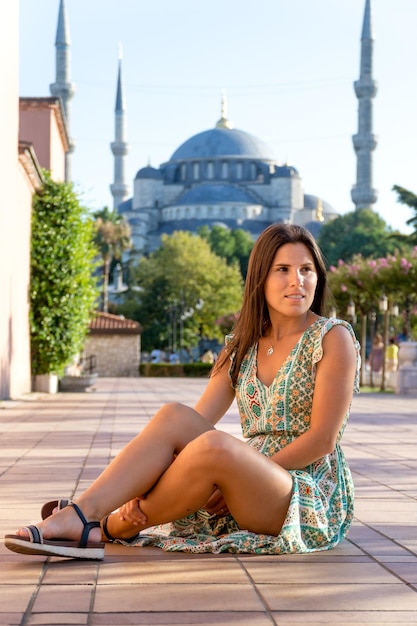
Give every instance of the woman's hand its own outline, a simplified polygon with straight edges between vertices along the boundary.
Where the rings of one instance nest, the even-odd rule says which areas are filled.
[[[229,510],[226,503],[222,493],[217,487],[213,493],[207,501],[203,508],[210,514],[213,515],[223,516],[228,514]]]
[[[140,501],[145,499],[145,495],[140,497],[137,497],[124,504],[123,506],[119,508],[118,513],[120,520],[128,522],[135,526],[140,525],[145,525],[147,522],[147,518],[145,514],[141,511],[140,506]]]

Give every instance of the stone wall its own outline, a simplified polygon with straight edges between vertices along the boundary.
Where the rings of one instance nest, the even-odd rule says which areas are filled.
[[[140,334],[100,334],[96,333],[87,337],[84,349],[83,356],[86,360],[89,356],[94,355],[96,359],[96,366],[95,371],[99,376],[106,377],[135,377],[139,376],[140,351]]]

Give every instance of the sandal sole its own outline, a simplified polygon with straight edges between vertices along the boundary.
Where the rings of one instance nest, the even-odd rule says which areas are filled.
[[[43,544],[34,543],[17,535],[6,535],[4,545],[10,550],[20,554],[52,556],[81,559],[100,560],[104,559],[104,544],[96,544],[88,545],[84,548],[80,548],[76,542],[60,541],[49,542],[45,539]]]

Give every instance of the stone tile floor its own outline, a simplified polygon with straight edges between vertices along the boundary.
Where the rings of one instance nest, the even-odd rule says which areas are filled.
[[[417,397],[374,394],[355,395],[351,419],[344,437],[344,448],[352,469],[356,486],[356,519],[347,540],[332,551],[307,555],[272,556],[167,554],[155,548],[139,548],[109,545],[102,563],[17,555],[0,546],[0,625],[77,625],[100,626],[209,624],[251,626],[335,625],[370,624],[379,626],[417,624]],[[0,402],[0,536],[27,523],[39,521],[39,510],[44,501],[58,497],[71,497],[83,491],[100,470],[147,421],[164,401],[179,400],[192,405],[205,384],[199,379],[102,379],[91,393],[63,393],[53,396],[31,394],[17,401]],[[232,407],[219,426],[240,437],[236,407]]]

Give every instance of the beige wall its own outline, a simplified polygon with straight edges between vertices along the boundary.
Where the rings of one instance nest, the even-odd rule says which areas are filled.
[[[101,334],[95,333],[89,335],[85,343],[83,356],[86,360],[90,355],[95,355],[96,359],[96,371],[99,376],[108,377],[135,377],[139,375],[140,350],[140,334]]]
[[[28,309],[29,267],[29,247],[31,208],[31,192],[29,180],[19,162],[18,153],[18,119],[19,111],[18,88],[18,2],[6,3],[2,2],[0,8],[0,82],[2,86],[0,102],[0,189],[0,276],[1,294],[0,317],[0,398],[15,397],[30,391],[30,375]]]

